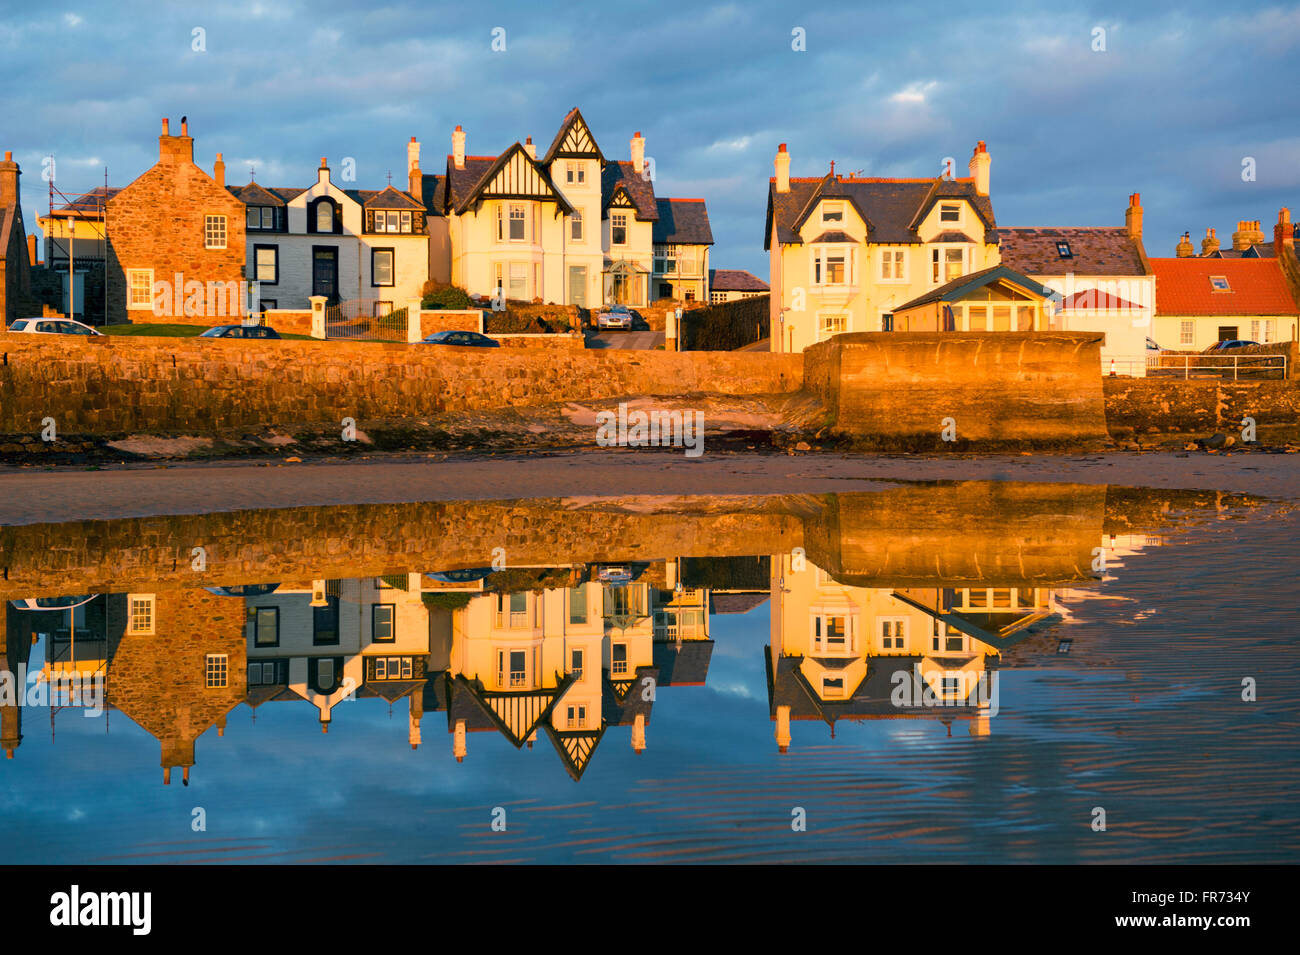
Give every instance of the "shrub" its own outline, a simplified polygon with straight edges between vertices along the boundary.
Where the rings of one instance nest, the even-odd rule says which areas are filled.
[[[426,290],[423,296],[421,305],[423,309],[439,309],[458,310],[471,309],[475,307],[468,294],[462,289],[452,286]]]

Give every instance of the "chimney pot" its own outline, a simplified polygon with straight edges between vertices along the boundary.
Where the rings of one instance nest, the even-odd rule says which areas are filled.
[[[327,163],[327,157],[321,157],[320,162],[320,168],[325,169],[323,168],[328,168]]]
[[[165,117],[162,120],[162,135],[169,135],[169,119]]]
[[[12,151],[6,150],[4,156],[4,162],[12,162]]]
[[[774,159],[775,183],[776,193],[788,193],[790,189],[790,178],[789,174],[791,159],[785,143],[779,145],[778,152]]]
[[[226,170],[222,153],[217,153],[214,165],[214,178],[218,185],[224,187],[225,185],[225,174]]]
[[[183,120],[181,126],[181,136],[188,136],[188,126],[187,121]]]

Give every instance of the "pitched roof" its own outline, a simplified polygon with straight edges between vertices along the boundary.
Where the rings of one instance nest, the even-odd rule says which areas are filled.
[[[1279,261],[1275,259],[1186,257],[1150,259],[1156,278],[1156,315],[1296,315],[1300,312],[1288,289]],[[1210,276],[1224,276],[1228,281],[1229,291],[1215,291],[1210,281]]]
[[[714,644],[713,640],[685,640],[680,644],[665,642],[654,642],[652,656],[654,666],[659,670],[660,678],[658,682],[659,686],[684,685],[705,685]]]
[[[73,199],[52,211],[55,216],[63,215],[98,216],[101,212],[104,204],[122,190],[117,187],[100,187],[94,188],[87,193]]]
[[[422,179],[422,194],[419,198],[423,203],[428,213],[435,216],[444,216],[447,200],[447,177],[434,174],[423,174]]]
[[[280,195],[261,186],[253,180],[244,186],[227,186],[227,191],[247,205],[268,206],[282,206],[286,204],[286,200]]]
[[[602,169],[602,210],[607,209],[619,188],[623,188],[636,208],[636,218],[641,221],[653,221],[658,219],[658,211],[652,182],[649,177],[635,173],[631,161],[608,161]]]
[[[971,291],[999,280],[1005,279],[1045,298],[1051,298],[1054,293],[1036,281],[1004,265],[999,265],[967,274],[942,285],[902,305],[895,307],[896,312],[937,301],[956,301]]]
[[[1064,310],[1118,310],[1139,309],[1143,307],[1107,292],[1101,292],[1096,289],[1087,289],[1075,293],[1063,299],[1060,307]]]
[[[463,168],[456,168],[452,156],[447,157],[446,189],[448,210],[458,208],[471,193],[487,171],[497,160],[498,156],[465,156]]]
[[[1245,250],[1238,250],[1231,248],[1217,250],[1204,257],[1211,258],[1270,258],[1275,257],[1276,251],[1272,242],[1254,243]]]
[[[705,201],[701,199],[667,198],[655,200],[658,217],[652,229],[654,243],[702,244],[714,244]]]
[[[722,291],[771,291],[767,283],[745,270],[712,269],[709,276],[709,285],[711,290]]]
[[[1059,274],[1068,273],[1096,275],[1149,275],[1143,264],[1139,241],[1130,236],[1125,227],[1054,227],[1050,228],[999,228],[998,233],[1002,263],[1027,274]],[[1057,242],[1069,242],[1070,257],[1064,259],[1058,250]]]
[[[409,192],[401,191],[390,185],[382,190],[344,190],[347,194],[362,204],[365,208],[408,210],[423,209],[423,203],[415,198]]]
[[[973,179],[929,179],[854,178],[828,175],[823,177],[791,179],[789,193],[777,193],[774,179],[769,180],[769,196],[764,248],[770,248],[772,227],[775,221],[778,242],[800,244],[799,229],[822,199],[844,199],[850,202],[867,223],[869,241],[876,243],[915,244],[921,241],[916,229],[931,207],[941,199],[962,199],[967,201],[990,231],[996,226],[990,197],[977,195]]]
[[[456,169],[450,156],[447,169],[452,188],[450,199],[451,209],[457,214],[463,213],[470,207],[493,180],[501,169],[505,168],[517,154],[530,166],[551,194],[545,201],[555,201],[559,207],[567,213],[572,213],[573,208],[563,195],[555,186],[546,167],[530,156],[523,145],[517,142],[497,157],[464,157],[465,169]],[[538,200],[544,197],[534,196]]]
[[[589,142],[590,149],[604,164],[605,160],[594,137],[590,132],[590,128],[576,106],[566,114],[552,143],[541,160],[543,164],[548,165],[555,159],[570,129],[580,123],[587,130],[585,139]]]
[[[743,614],[767,602],[770,595],[766,593],[720,593],[712,592],[710,596],[710,611],[719,614]]]

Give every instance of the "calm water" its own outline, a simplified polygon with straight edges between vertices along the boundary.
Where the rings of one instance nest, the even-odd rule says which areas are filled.
[[[964,484],[911,487],[843,497],[564,503],[349,509],[5,528],[5,668],[28,681],[0,701],[6,759],[0,766],[0,862],[617,861],[1210,862],[1297,861],[1296,555],[1300,521],[1288,506],[1210,494]],[[87,691],[73,706],[51,706],[41,693],[75,674]],[[1243,681],[1255,681],[1257,700],[1243,700]]]

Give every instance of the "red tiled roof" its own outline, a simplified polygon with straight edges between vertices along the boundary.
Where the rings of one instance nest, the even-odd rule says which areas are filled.
[[[1150,263],[1156,276],[1156,295],[1157,315],[1298,315],[1300,310],[1289,292],[1278,259],[1231,259],[1188,257],[1188,258],[1151,258]],[[1215,291],[1210,282],[1211,276],[1225,276],[1231,291]]]
[[[1077,309],[1094,310],[1111,310],[1138,309],[1142,307],[1129,301],[1109,293],[1101,292],[1096,289],[1087,289],[1075,293],[1063,299],[1060,307],[1065,310]]]

